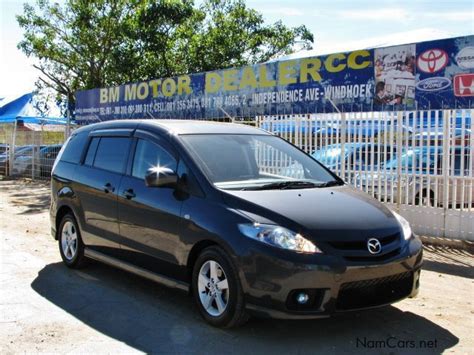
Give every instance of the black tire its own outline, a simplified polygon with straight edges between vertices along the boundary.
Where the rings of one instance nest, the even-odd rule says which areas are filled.
[[[77,269],[81,268],[85,266],[87,262],[87,260],[84,254],[84,245],[82,241],[80,230],[77,223],[75,218],[72,214],[68,213],[62,219],[60,223],[57,231],[58,243],[60,254],[64,264],[70,268]],[[76,241],[76,251],[72,257],[67,257],[64,252],[63,247],[63,235],[62,231],[67,223],[72,223],[75,232],[77,236]]]
[[[194,264],[192,278],[192,290],[194,299],[201,315],[207,322],[213,326],[223,328],[228,328],[237,327],[245,323],[249,318],[245,308],[244,297],[237,270],[228,256],[220,247],[212,246],[203,250]],[[198,284],[199,273],[203,264],[208,261],[216,261],[221,267],[224,272],[228,282],[228,303],[223,313],[218,316],[214,316],[208,313],[201,302]]]
[[[428,190],[425,189],[416,195],[415,200],[415,204],[417,205],[421,205],[425,206],[427,205],[422,203],[425,198],[429,198],[430,203],[429,206],[432,207],[438,207],[436,206],[435,205],[435,199],[434,192],[428,189]]]

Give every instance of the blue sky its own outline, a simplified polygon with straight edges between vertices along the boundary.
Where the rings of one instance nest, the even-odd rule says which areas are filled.
[[[474,0],[432,0],[364,1],[334,0],[328,1],[306,0],[247,0],[248,6],[254,8],[263,14],[266,21],[270,23],[279,20],[290,27],[305,24],[314,34],[316,54],[368,46],[384,43],[384,39],[391,39],[388,43],[401,42],[414,42],[420,39],[448,37],[460,35],[474,34]],[[20,95],[32,89],[39,73],[31,66],[34,61],[15,48],[22,34],[15,20],[15,14],[21,13],[24,1],[30,3],[34,1],[16,0],[0,0],[0,97]]]

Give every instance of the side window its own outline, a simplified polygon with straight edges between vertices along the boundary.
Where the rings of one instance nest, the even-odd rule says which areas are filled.
[[[161,147],[147,140],[139,139],[136,147],[133,164],[132,171],[132,176],[142,179],[144,179],[148,169],[159,166],[163,167],[167,167],[175,171],[176,171],[176,159],[165,150]]]
[[[61,156],[61,161],[78,164],[80,160],[88,137],[88,132],[82,132],[71,136],[66,146],[64,151]]]
[[[92,166],[94,162],[94,159],[96,154],[98,143],[99,145],[100,138],[96,137],[91,140],[84,162],[85,165]]]
[[[128,156],[130,139],[125,137],[102,137],[99,142],[97,148],[93,165],[95,167],[117,173],[122,173],[124,169],[124,166]]]

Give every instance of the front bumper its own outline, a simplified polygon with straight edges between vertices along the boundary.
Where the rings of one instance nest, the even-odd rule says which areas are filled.
[[[253,314],[265,317],[285,319],[301,319],[324,318],[338,312],[378,307],[396,302],[407,297],[414,297],[418,292],[421,266],[422,262],[422,246],[419,238],[412,238],[397,256],[385,262],[359,264],[346,262],[342,258],[323,255],[301,255],[307,262],[296,262],[266,254],[262,254],[262,250],[252,250],[243,260],[241,275],[242,285],[246,298],[247,309]],[[309,305],[301,307],[292,302],[293,296],[300,291],[308,291],[311,295]]]

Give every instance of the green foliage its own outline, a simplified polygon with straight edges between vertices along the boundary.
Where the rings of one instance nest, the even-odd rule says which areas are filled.
[[[24,38],[17,46],[27,55],[37,59],[35,66],[41,73],[38,84],[40,88],[54,88],[60,98],[72,101],[74,92],[80,90],[195,72],[213,70],[262,62],[291,52],[297,43],[306,49],[310,48],[314,38],[304,25],[290,29],[279,21],[269,25],[265,24],[262,15],[246,6],[244,0],[207,0],[197,7],[192,0],[66,0],[63,6],[44,0],[37,0],[36,6],[25,4],[23,14],[17,16],[18,23],[24,30]]]

